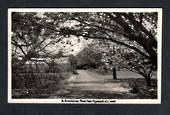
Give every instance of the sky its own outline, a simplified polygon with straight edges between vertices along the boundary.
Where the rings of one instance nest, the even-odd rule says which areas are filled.
[[[90,43],[91,43],[92,40],[86,40],[82,37],[79,37],[79,38],[75,36],[72,35],[68,38],[64,38],[62,41],[66,43],[68,39],[70,41],[72,45],[68,44],[56,43],[58,44],[50,44],[47,48],[46,46],[46,51],[49,52],[51,52],[51,54],[56,54],[59,50],[63,49],[61,50],[67,55],[71,54],[75,55],[82,50]],[[61,25],[64,27],[73,27],[78,24],[79,24],[79,22],[72,20],[71,21],[67,21],[63,24]],[[40,17],[44,17],[44,12],[37,12],[37,16]],[[45,42],[47,43],[51,42],[50,41],[50,39]],[[80,39],[80,42],[77,42],[78,39]]]
[[[68,38],[64,38],[62,41],[62,43],[60,42],[55,44],[51,44],[49,45],[45,48],[47,53],[49,53],[53,55],[58,53],[59,50],[62,50],[63,51],[65,55],[69,55],[71,54],[75,55],[80,52],[80,51],[84,49],[84,47],[85,47],[89,44],[90,44],[92,40],[86,40],[82,37],[77,38],[79,37],[77,37],[72,35]],[[51,40],[49,39],[50,40],[46,40],[45,44],[49,43]],[[71,42],[71,44],[66,44],[66,43],[69,39],[69,42]],[[79,40],[77,39],[80,39],[80,42],[76,42]],[[65,44],[62,44],[63,42]]]

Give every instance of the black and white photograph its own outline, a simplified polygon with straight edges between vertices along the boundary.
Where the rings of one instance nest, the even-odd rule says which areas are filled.
[[[9,8],[8,11],[8,103],[37,103],[84,104],[161,104],[161,72],[162,29],[162,8]]]

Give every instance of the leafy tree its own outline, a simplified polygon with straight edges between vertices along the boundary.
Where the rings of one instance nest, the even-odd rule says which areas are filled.
[[[31,61],[36,64],[36,60],[32,60],[32,58],[36,58],[45,57],[49,56],[50,57],[54,55],[50,55],[48,51],[45,49],[50,45],[56,43],[58,43],[62,38],[58,36],[58,33],[56,32],[51,32],[51,29],[47,29],[45,25],[49,25],[48,26],[51,24],[49,20],[47,18],[43,18],[39,17],[38,16],[36,12],[13,12],[12,15],[12,52],[13,56],[20,56],[21,59],[20,64],[20,65],[24,65],[26,61]]]
[[[75,20],[80,23],[76,26],[78,27],[67,29],[69,28],[65,28],[67,33],[65,34],[73,34],[78,36],[82,36],[86,38],[101,39],[108,40],[120,45],[122,45],[133,50],[137,55],[137,57],[140,57],[145,58],[143,63],[145,63],[145,65],[141,64],[142,68],[138,69],[137,69],[133,66],[131,66],[133,70],[139,73],[146,78],[147,84],[148,86],[152,85],[150,84],[151,78],[151,74],[150,74],[153,68],[153,67],[157,68],[157,35],[157,20],[158,16],[157,12],[143,13],[127,13],[111,12],[107,13],[103,12],[93,12],[91,13],[64,13],[64,15],[68,16],[70,20]],[[146,72],[145,70],[146,67]]]
[[[124,47],[126,46],[118,45],[116,44],[108,41],[98,40],[96,41],[95,39],[95,42],[93,44],[93,49],[97,49],[95,50],[102,53],[102,62],[100,62],[104,65],[106,65],[110,68],[107,69],[124,69],[122,70],[126,69],[131,71],[136,72],[145,77],[146,78],[146,82],[149,86],[151,83],[151,82],[150,78],[153,70],[156,69],[154,65],[153,64],[149,62],[149,60],[135,51],[129,48]]]
[[[76,56],[78,60],[79,66],[87,66],[95,68],[99,68],[98,67],[101,62],[102,55],[101,52],[95,50],[93,44],[91,44],[86,47],[80,52],[76,55]]]
[[[157,65],[157,55],[156,51],[157,47],[157,42],[156,38],[157,30],[157,15],[156,11],[151,13],[72,13],[64,14],[69,17],[70,20],[75,20],[80,23],[74,28],[67,28],[61,29],[68,34],[74,34],[78,36],[82,36],[90,38],[103,39],[109,40],[118,44],[123,45],[132,49],[136,51],[140,54],[151,60],[154,65]],[[142,48],[137,48],[134,46],[132,46],[136,44]],[[135,42],[137,43],[132,43]]]

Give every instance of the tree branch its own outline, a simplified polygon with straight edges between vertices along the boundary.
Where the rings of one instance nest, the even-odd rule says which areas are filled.
[[[143,31],[145,34],[146,35],[150,38],[151,41],[150,42],[154,45],[152,46],[157,47],[157,42],[155,38],[152,33],[145,28],[142,24],[142,22],[141,24],[142,20],[141,17],[142,19],[143,15],[142,16],[140,15],[140,22],[137,21],[134,17],[132,13],[129,14],[125,13],[119,13],[122,15],[131,21],[131,22],[137,31]]]

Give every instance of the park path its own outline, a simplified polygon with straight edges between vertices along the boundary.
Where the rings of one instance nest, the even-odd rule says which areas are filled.
[[[121,79],[138,78],[144,78],[139,75],[139,74],[131,72],[122,71],[118,72],[117,73],[118,80],[114,80],[112,79],[112,75],[110,74],[103,75],[99,73],[90,71],[88,70],[77,70],[78,72],[78,74],[73,74],[66,80],[66,84],[62,86],[62,89],[55,92],[49,97],[52,98],[130,98],[134,98],[135,95],[131,93],[130,94],[131,87],[130,87],[128,82],[122,82]]]
[[[67,80],[69,87],[81,89],[80,90],[96,91],[113,92],[129,92],[130,89],[129,88],[128,84],[123,83],[123,84],[120,82],[116,82],[112,83],[112,82],[107,82],[108,80],[112,80],[113,82],[112,78],[112,75],[104,75],[94,72],[86,70],[78,70],[79,75],[73,75]],[[126,74],[124,78],[133,78],[134,76],[135,75],[130,76],[130,74],[128,77]],[[139,76],[135,76],[135,78],[141,78],[141,76],[137,75]],[[119,75],[118,73],[118,78],[122,78]]]
[[[81,97],[81,95],[86,95],[88,91],[89,92],[96,93],[94,92],[110,93],[110,94],[114,92],[119,93],[123,92],[125,93],[129,92],[130,89],[126,87],[125,88],[126,84],[123,84],[123,85],[120,83],[119,82],[113,83],[106,82],[106,80],[112,79],[111,76],[103,75],[102,75],[98,73],[86,70],[78,70],[78,74],[77,75],[73,74],[70,78],[66,80],[67,82],[66,86],[65,84],[65,89],[61,90],[56,93],[60,94],[63,97],[67,96],[68,97]]]

